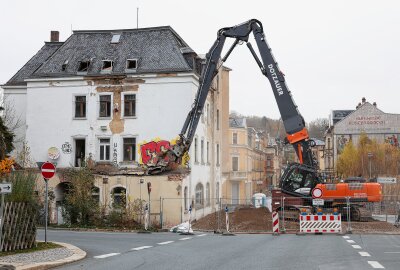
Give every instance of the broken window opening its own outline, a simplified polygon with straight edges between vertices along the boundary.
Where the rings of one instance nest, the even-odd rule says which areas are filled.
[[[79,63],[78,72],[87,72],[89,68],[90,62],[91,61],[82,61],[80,62]]]
[[[113,68],[113,61],[111,60],[103,60],[102,72],[111,72]]]
[[[129,59],[127,60],[126,69],[137,69],[138,65],[138,60],[136,59]]]
[[[65,71],[67,67],[69,61],[68,60],[64,60],[66,61],[62,64],[62,71]]]

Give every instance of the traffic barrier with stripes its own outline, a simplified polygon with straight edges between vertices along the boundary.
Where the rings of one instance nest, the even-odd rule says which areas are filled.
[[[341,218],[341,214],[337,215],[300,215],[300,233],[342,233]]]
[[[276,211],[272,212],[272,217],[273,229],[273,233],[275,234],[279,234],[279,216],[278,212],[274,212]]]

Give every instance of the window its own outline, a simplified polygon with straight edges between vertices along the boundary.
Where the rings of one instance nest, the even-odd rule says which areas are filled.
[[[210,121],[210,107],[208,103],[207,105],[207,114],[206,119],[207,117],[207,122],[208,126],[210,123],[209,119]]]
[[[75,96],[75,118],[85,118],[86,116],[86,96]]]
[[[220,165],[219,156],[219,144],[217,144],[216,147],[216,165],[219,166]]]
[[[204,108],[202,109],[201,120],[203,124],[205,122],[205,118],[204,113],[205,115],[204,111]]]
[[[204,199],[203,189],[203,185],[200,183],[199,182],[196,186],[195,191],[195,207],[196,209],[201,208],[203,207]]]
[[[119,42],[121,35],[122,34],[113,34],[111,42],[111,44],[115,44],[119,43]]]
[[[134,94],[130,94],[128,95],[124,95],[124,116],[127,117],[132,117],[136,115],[136,95]]]
[[[123,159],[125,161],[134,161],[137,159],[135,158],[136,152],[136,138],[123,138],[123,150],[124,154]]]
[[[233,133],[232,136],[232,142],[233,144],[237,144],[237,133]]]
[[[206,155],[207,164],[209,164],[209,142],[207,142],[207,147],[206,152],[207,150]]]
[[[100,145],[100,161],[109,161],[110,159],[110,139],[99,139]]]
[[[331,139],[329,138],[327,139],[328,145],[328,149],[331,149]]]
[[[232,157],[232,171],[238,171],[238,166],[239,158],[237,157]]]
[[[79,63],[78,72],[87,72],[89,68],[90,64],[90,61],[80,61]]]
[[[100,107],[99,116],[102,117],[110,117],[111,115],[111,95],[101,95],[100,98]]]
[[[217,108],[216,115],[216,119],[217,117],[216,122],[216,126],[217,124],[216,128],[217,130],[221,129],[219,128],[220,122],[220,118],[219,111]]]
[[[67,61],[66,59],[62,65],[62,71],[65,71],[68,65],[69,61],[68,58]]]
[[[219,200],[219,182],[217,182],[216,185],[216,192],[217,204]]]
[[[99,203],[100,201],[100,189],[98,187],[94,186],[92,188],[92,198],[95,202]]]
[[[126,204],[126,189],[123,187],[116,187],[112,190],[113,206],[115,208],[125,208]]]
[[[208,182],[206,185],[206,203],[208,207],[210,204],[210,185]]]
[[[201,163],[204,164],[204,140],[201,140]]]
[[[138,65],[138,60],[136,59],[128,59],[126,65],[126,69],[137,69]]]
[[[195,162],[198,162],[198,147],[197,138],[195,138],[194,145],[194,149],[195,153],[194,154]]]
[[[188,187],[185,187],[184,190],[184,209],[187,210],[188,210]]]
[[[102,71],[103,72],[111,72],[113,68],[113,61],[111,60],[103,60]]]
[[[271,167],[272,166],[271,163],[271,159],[269,156],[267,159],[267,167]]]

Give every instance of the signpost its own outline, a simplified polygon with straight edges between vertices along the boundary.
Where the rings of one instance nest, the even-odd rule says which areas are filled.
[[[54,176],[55,174],[56,169],[54,165],[53,164],[49,162],[46,162],[41,165],[41,173],[44,179],[45,183],[45,242],[47,245],[47,232],[48,214],[48,180]]]
[[[314,206],[323,206],[324,204],[324,199],[313,199],[312,202]]]
[[[314,188],[312,191],[312,195],[313,199],[317,199],[322,197],[323,192],[322,189],[318,188]]]
[[[2,238],[3,218],[4,207],[5,201],[4,194],[8,194],[12,192],[12,184],[3,182],[4,183],[0,183],[1,204],[0,211],[0,245],[1,243]]]
[[[0,183],[0,194],[7,194],[12,192],[12,184],[10,183]]]

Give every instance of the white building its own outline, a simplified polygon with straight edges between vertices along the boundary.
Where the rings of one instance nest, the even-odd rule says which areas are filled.
[[[20,116],[23,124],[16,134],[30,149],[30,158],[35,162],[48,160],[57,163],[57,168],[78,167],[88,160],[94,161],[96,165],[112,167],[112,173],[102,172],[110,180],[100,181],[105,176],[99,174],[97,185],[101,192],[111,193],[114,187],[123,187],[128,196],[138,197],[138,176],[133,172],[141,172],[140,165],[154,162],[155,153],[167,149],[179,133],[193,102],[198,87],[201,60],[197,55],[171,27],[156,27],[150,28],[127,30],[76,31],[64,42],[58,42],[58,32],[52,32],[52,41],[45,44],[3,87],[5,95]],[[177,197],[182,199],[179,203],[184,212],[192,202],[199,210],[197,216],[205,215],[215,207],[215,203],[210,203],[210,199],[219,197],[221,176],[219,166],[220,146],[222,139],[220,128],[222,110],[230,110],[222,105],[223,91],[228,91],[228,80],[222,78],[228,76],[229,69],[223,69],[214,84],[214,90],[209,95],[204,112],[204,120],[200,121],[190,153],[189,167],[191,172],[182,176],[180,181],[171,182],[172,188],[158,191],[158,195],[165,198]],[[157,190],[157,181],[169,181],[166,175],[163,180],[152,181],[153,189]],[[18,144],[14,156],[22,151],[23,146]],[[109,203],[106,195],[99,198],[102,203]],[[56,188],[62,179],[55,179],[52,187]],[[182,216],[182,211],[178,209],[176,216]],[[120,177],[125,177],[125,183]]]

